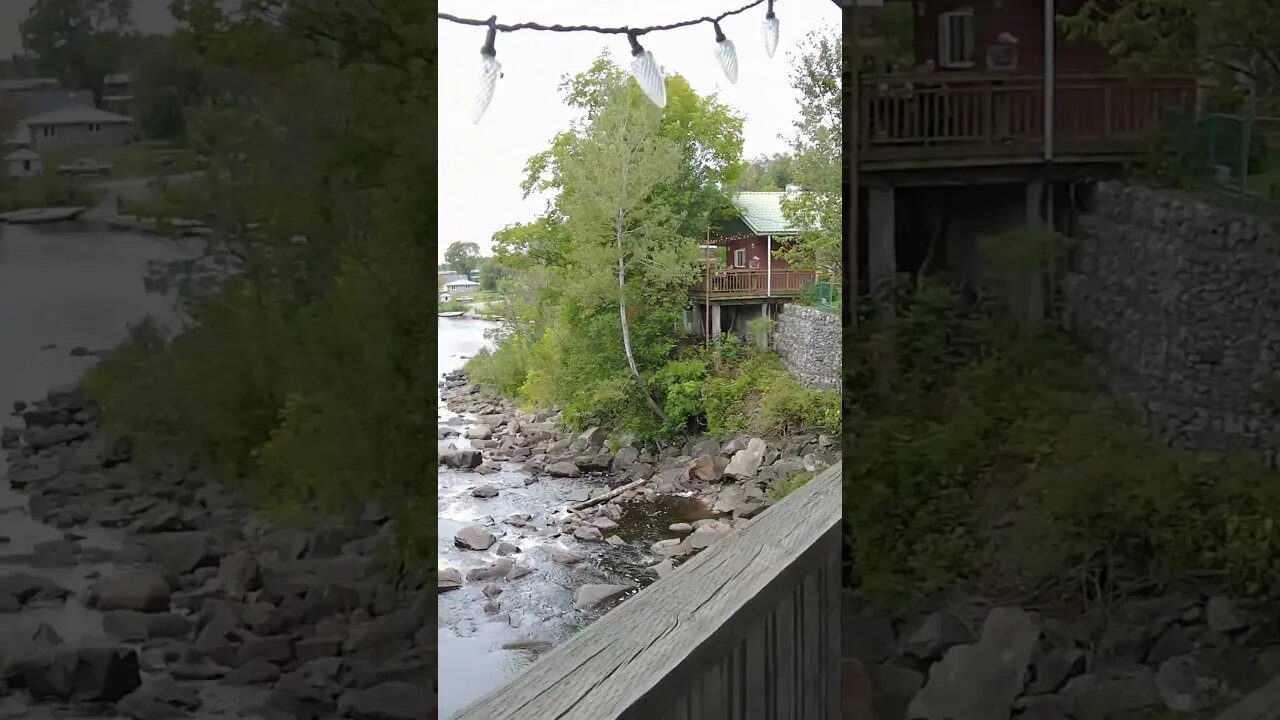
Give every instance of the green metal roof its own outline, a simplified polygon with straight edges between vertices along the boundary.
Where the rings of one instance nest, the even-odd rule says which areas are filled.
[[[739,192],[729,199],[750,230],[757,235],[788,235],[797,234],[798,230],[789,223],[783,215],[781,208],[781,201],[786,196],[786,192]]]

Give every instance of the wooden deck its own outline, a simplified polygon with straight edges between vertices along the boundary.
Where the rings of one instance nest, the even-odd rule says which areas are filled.
[[[453,716],[455,720],[836,720],[840,715],[840,465],[834,466],[679,568],[675,573],[651,585],[547,655],[512,682]]]
[[[711,270],[709,276],[705,275],[691,286],[690,293],[696,301],[718,301],[764,299],[769,298],[794,298],[800,296],[808,287],[816,282],[816,272],[809,270],[773,270],[723,268]]]
[[[932,73],[907,75],[862,75],[859,82],[858,161],[862,173],[911,169],[967,167],[1043,162],[1045,127],[1043,77],[1022,75]],[[1121,163],[1140,158],[1148,151],[1154,132],[1168,124],[1172,114],[1195,112],[1196,88],[1192,77],[1145,78],[1137,82],[1118,75],[1059,75],[1056,82],[1053,142],[1054,157],[1064,162],[1096,162]]]

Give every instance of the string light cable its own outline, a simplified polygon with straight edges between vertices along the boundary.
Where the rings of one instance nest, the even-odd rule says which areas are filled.
[[[586,32],[609,35],[626,35],[632,56],[631,75],[646,97],[659,107],[666,107],[666,89],[661,70],[652,53],[641,45],[640,38],[649,34],[708,24],[714,29],[714,56],[729,82],[736,83],[738,78],[738,60],[735,45],[722,30],[720,22],[764,4],[766,10],[761,26],[765,54],[771,59],[775,54],[780,36],[780,24],[774,9],[775,0],[753,0],[742,6],[714,16],[706,16],[678,22],[641,28],[548,24],[533,22],[501,24],[494,15],[486,19],[466,18],[446,13],[438,13],[438,20],[469,26],[486,28],[485,41],[480,50],[481,62],[479,82],[472,111],[473,123],[479,123],[492,101],[502,74],[502,67],[497,59],[496,42],[498,34],[525,31],[560,32]],[[838,6],[841,0],[833,0]]]

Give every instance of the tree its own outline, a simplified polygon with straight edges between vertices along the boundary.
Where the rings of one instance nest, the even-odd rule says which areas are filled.
[[[628,272],[635,267],[650,283],[669,284],[669,273],[681,274],[680,249],[671,245],[682,239],[674,231],[679,219],[668,207],[650,197],[658,187],[679,173],[681,160],[678,145],[658,134],[663,113],[625,85],[614,89],[561,166],[562,183],[560,209],[565,214],[583,278],[579,293],[605,293],[600,285],[606,265],[615,265],[616,294],[625,361],[643,398],[663,423],[667,418],[648,389],[635,358],[628,309]]]
[[[444,259],[449,268],[458,273],[466,275],[479,268],[482,261],[478,244],[465,241],[455,241],[445,250]]]
[[[495,258],[489,258],[481,265],[478,281],[483,291],[490,292],[497,292],[501,283],[514,275],[513,271]]]
[[[36,55],[40,71],[57,77],[65,87],[76,89],[85,88],[92,89],[95,105],[101,105],[105,74],[118,71],[123,51],[123,38],[131,32],[132,22],[129,0],[37,0],[20,27],[23,44],[27,52]]]
[[[152,45],[147,52],[136,60],[137,66],[133,75],[133,91],[136,97],[136,109],[134,114],[144,137],[184,142],[188,139],[186,115],[189,109],[197,107],[212,94],[210,73],[212,69],[205,64],[192,46],[194,38],[187,29],[179,29],[174,35]]]
[[[760,156],[749,162],[744,169],[737,188],[743,191],[782,191],[794,183],[793,166],[794,159],[787,153],[778,153],[770,156]]]
[[[1272,99],[1280,84],[1280,7],[1269,0],[1145,0],[1117,3],[1088,0],[1077,14],[1059,20],[1069,38],[1098,42],[1119,60],[1122,68],[1136,73],[1209,72],[1217,76],[1225,88],[1239,89],[1242,84],[1256,86],[1260,99]]]
[[[791,79],[793,87],[801,94],[800,117],[794,124],[796,131],[790,142],[793,160],[790,166],[794,180],[803,192],[783,200],[782,209],[785,217],[801,231],[796,241],[780,251],[791,262],[802,266],[815,267],[832,277],[840,277],[842,261],[841,168],[842,153],[841,120],[841,47],[839,37],[832,31],[818,31],[809,36],[798,56],[793,57]]]

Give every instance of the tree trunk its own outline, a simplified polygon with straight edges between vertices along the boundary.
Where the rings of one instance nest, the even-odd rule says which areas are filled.
[[[618,262],[619,301],[621,330],[625,355],[631,372],[648,404],[658,417],[665,423],[668,418],[650,394],[640,374],[634,358],[631,341],[625,300],[626,288],[625,284],[626,268],[625,255],[622,248],[624,217],[623,210],[618,210],[615,217],[615,233],[616,245],[619,253]]]

